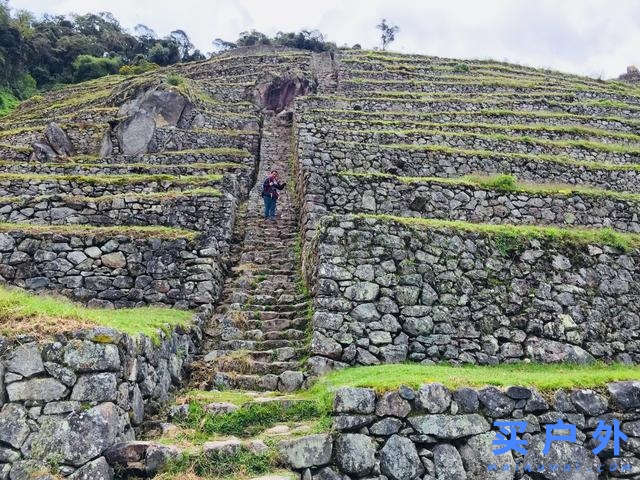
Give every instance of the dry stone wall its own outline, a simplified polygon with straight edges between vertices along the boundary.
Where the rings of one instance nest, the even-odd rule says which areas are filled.
[[[494,387],[449,389],[438,383],[426,384],[417,389],[405,387],[379,395],[373,389],[357,388],[341,388],[336,393],[333,408],[335,434],[323,434],[304,437],[281,443],[279,448],[285,461],[305,479],[320,480],[358,479],[381,480],[487,479],[509,480],[538,478],[542,479],[589,480],[623,478],[634,478],[640,471],[637,448],[640,444],[640,382],[618,382],[609,384],[603,392],[586,389],[559,390],[542,394],[534,388],[517,386],[501,389]],[[599,443],[594,440],[594,432],[600,421],[611,426],[615,420],[627,440],[619,442],[620,451],[615,455],[612,441],[599,454],[593,454]],[[496,422],[525,422],[516,438],[524,442],[519,445],[524,453],[508,449],[505,453],[494,454],[504,443],[492,444],[500,438]],[[545,430],[558,422],[575,425],[576,442],[560,441],[551,442],[547,453],[542,453],[545,446]]]
[[[192,327],[174,329],[168,333],[158,332],[158,343],[144,335],[133,337],[109,328],[98,327],[60,336],[49,341],[38,341],[25,336],[15,340],[0,339],[0,479],[29,480],[34,478],[34,471],[47,472],[54,466],[62,475],[73,480],[90,479],[111,480],[113,472],[104,457],[105,453],[118,442],[134,440],[134,429],[142,423],[145,416],[156,411],[167,402],[170,394],[185,379],[185,367],[197,352],[201,337],[200,324],[204,317],[197,317]]]
[[[436,362],[495,364],[527,359],[538,362],[590,362],[596,360],[640,363],[640,319],[636,310],[640,295],[637,267],[640,255],[636,248],[627,252],[601,245],[583,245],[533,238],[522,238],[452,229],[445,226],[420,227],[382,219],[340,216],[323,219],[313,244],[317,257],[310,255],[306,268],[312,275],[315,310],[310,365],[317,374],[339,366],[403,362],[407,360],[429,364]]]
[[[136,238],[115,232],[110,234],[80,230],[75,233],[50,233],[17,229],[0,234],[0,282],[34,290],[54,290],[73,299],[86,302],[91,306],[110,307],[128,307],[152,304],[191,308],[212,303],[218,297],[222,287],[223,274],[219,261],[220,252],[216,244],[204,244],[183,238],[170,239],[156,238]]]
[[[593,227],[611,227],[624,232],[640,232],[640,199],[620,198],[598,194],[562,193],[538,193],[527,191],[509,191],[473,185],[450,183],[433,179],[406,181],[394,176],[339,175],[331,176],[326,183],[310,183],[306,189],[309,195],[317,195],[328,210],[335,214],[361,212],[441,219],[459,220],[483,223],[574,225]]]

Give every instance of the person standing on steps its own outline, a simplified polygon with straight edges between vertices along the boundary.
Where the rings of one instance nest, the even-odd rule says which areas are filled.
[[[277,201],[279,194],[278,190],[281,190],[285,187],[286,183],[280,183],[279,173],[273,169],[263,182],[262,192],[262,196],[264,200],[265,212],[265,219],[270,220],[275,220],[276,213]]]

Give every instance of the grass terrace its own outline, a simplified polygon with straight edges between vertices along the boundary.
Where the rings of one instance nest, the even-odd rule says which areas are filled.
[[[50,235],[83,236],[92,235],[100,237],[121,235],[133,238],[158,238],[170,240],[179,239],[183,239],[191,241],[197,239],[200,234],[194,231],[171,227],[155,226],[121,226],[101,227],[86,225],[74,225],[70,226],[64,225],[39,225],[23,223],[16,223],[2,222],[0,225],[0,232],[23,232],[36,235]]]
[[[583,161],[575,160],[569,156],[561,155],[536,154],[503,152],[495,152],[491,150],[471,149],[467,149],[457,148],[440,145],[392,144],[378,144],[342,141],[331,141],[327,143],[338,145],[348,145],[352,146],[359,145],[368,147],[372,146],[383,150],[420,151],[438,153],[449,155],[484,158],[499,158],[508,160],[513,159],[550,162],[593,170],[624,171],[640,171],[640,164],[631,163],[617,164],[601,162]]]
[[[165,174],[146,175],[142,174],[110,175],[58,175],[36,174],[14,174],[6,173],[0,175],[0,182],[7,181],[56,181],[79,182],[91,184],[114,185],[121,185],[168,181],[180,184],[193,185],[220,181],[224,177],[221,175],[212,175],[176,176]]]
[[[437,130],[421,129],[415,129],[390,129],[374,130],[376,129],[354,131],[350,130],[342,130],[336,129],[335,131],[339,133],[359,135],[395,135],[399,136],[414,135],[420,135],[439,136],[459,138],[471,138],[499,142],[510,142],[544,146],[558,148],[579,148],[617,154],[621,154],[640,155],[640,146],[636,146],[625,144],[607,143],[585,140],[552,140],[524,135],[520,136],[497,133],[486,134],[471,132],[458,132]]]
[[[350,217],[356,220],[367,220],[391,222],[417,229],[455,230],[478,233],[499,238],[501,243],[507,243],[511,245],[518,245],[522,242],[531,239],[550,241],[557,245],[563,244],[572,245],[604,245],[624,250],[628,250],[640,247],[640,234],[621,233],[609,228],[571,228],[547,226],[473,223],[463,221],[391,216],[393,215],[357,214]],[[330,219],[334,217],[324,217]]]
[[[340,175],[367,178],[386,178],[408,184],[421,183],[435,183],[443,185],[456,185],[476,187],[489,190],[496,190],[506,192],[567,196],[580,195],[609,198],[613,200],[620,200],[628,202],[640,203],[640,194],[622,192],[591,187],[584,187],[572,185],[519,182],[514,176],[501,174],[489,176],[471,175],[460,177],[445,178],[441,177],[409,177],[380,173],[341,172]]]
[[[422,129],[416,127],[426,127],[425,131],[433,128],[442,129],[446,128],[457,129],[479,129],[493,131],[517,131],[522,132],[571,134],[585,136],[604,137],[616,140],[622,140],[640,143],[640,135],[632,133],[611,131],[598,128],[575,125],[551,125],[539,123],[521,124],[505,124],[478,122],[437,122],[386,120],[359,120],[319,117],[312,117],[312,121],[324,121],[335,124],[355,124],[388,127],[408,125],[406,124],[416,125],[415,129],[402,128],[395,131],[403,131],[410,130],[417,131]],[[380,131],[370,129],[365,131]]]
[[[159,331],[179,326],[188,327],[191,323],[193,314],[187,311],[165,308],[154,308],[150,307],[113,310],[105,309],[92,309],[81,306],[61,297],[32,294],[16,288],[8,288],[0,286],[0,335],[10,337],[26,334],[46,337],[60,333],[99,326],[110,327],[133,336],[146,335],[156,342],[160,340]]]

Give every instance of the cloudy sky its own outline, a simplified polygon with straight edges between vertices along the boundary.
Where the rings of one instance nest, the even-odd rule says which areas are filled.
[[[339,45],[359,43],[364,47],[375,47],[380,41],[375,26],[383,16],[402,28],[391,50],[403,52],[462,58],[490,58],[606,78],[611,78],[623,72],[629,64],[640,64],[640,0],[332,0],[313,1],[291,0],[9,0],[13,8],[24,8],[40,14],[45,12],[59,14],[111,11],[127,29],[142,22],[163,36],[177,27],[186,30],[198,48],[205,52],[212,51],[211,41],[215,38],[234,40],[242,30],[255,29],[272,34],[279,30],[319,29]]]

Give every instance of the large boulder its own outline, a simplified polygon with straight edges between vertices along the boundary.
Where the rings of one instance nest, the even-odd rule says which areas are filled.
[[[455,446],[448,444],[438,444],[433,449],[433,460],[437,479],[448,480],[466,480],[467,476],[463,464],[461,457]]]
[[[637,408],[640,408],[640,381],[627,381],[623,382],[615,382],[608,384],[608,390],[614,403],[624,410],[629,410]]]
[[[70,480],[113,480],[113,470],[106,461],[104,457],[100,457],[84,465],[67,478]]]
[[[316,85],[308,80],[302,73],[296,72],[290,72],[282,76],[271,76],[259,81],[253,86],[247,89],[246,94],[249,99],[266,110],[270,110],[276,113],[283,111],[290,104],[296,96],[307,94],[315,90]]]
[[[116,128],[115,132],[121,152],[126,155],[135,155],[147,153],[152,142],[156,128],[156,124],[152,116],[146,112],[141,111],[121,121]]]
[[[338,436],[335,445],[335,461],[344,473],[356,475],[362,477],[370,473],[375,465],[376,444],[372,438],[368,436],[360,434],[343,434]]]
[[[333,445],[331,436],[327,434],[318,434],[281,442],[279,446],[279,450],[282,457],[286,464],[292,468],[298,470],[326,465],[330,462],[332,453]]]
[[[34,437],[31,447],[32,454],[35,459],[45,461],[55,458],[66,464],[80,466],[102,454],[106,449],[115,443],[126,427],[126,416],[112,403],[104,403],[85,411],[74,412],[62,417],[49,417],[43,418],[40,429]]]
[[[558,363],[562,362],[569,363],[586,364],[593,363],[595,360],[593,356],[579,346],[569,344],[540,338],[532,337],[525,343],[525,352],[527,357],[537,362],[544,363]]]
[[[33,161],[50,161],[61,157],[63,158],[75,155],[75,150],[69,137],[59,125],[54,122],[50,122],[47,126],[40,140],[35,142],[31,145],[33,152],[30,159]]]
[[[380,465],[382,473],[393,480],[412,480],[420,477],[424,472],[423,466],[415,446],[412,441],[405,437],[393,435],[387,442],[380,452]]]

